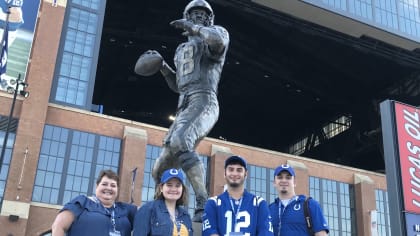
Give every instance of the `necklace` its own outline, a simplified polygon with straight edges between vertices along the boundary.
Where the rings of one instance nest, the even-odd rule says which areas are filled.
[[[169,211],[169,213],[171,220],[175,223],[177,220],[177,211],[176,208],[174,212]]]

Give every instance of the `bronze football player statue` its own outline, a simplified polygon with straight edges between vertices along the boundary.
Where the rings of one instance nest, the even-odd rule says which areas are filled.
[[[170,127],[168,133],[163,142],[163,149],[153,168],[152,173],[155,183],[159,183],[160,176],[164,170],[171,168],[182,168],[191,183],[196,196],[196,207],[193,221],[200,222],[208,195],[205,185],[205,172],[204,167],[195,149],[201,139],[207,135],[218,120],[219,108],[217,97],[217,90],[229,43],[229,33],[221,26],[213,25],[214,17],[213,11],[209,3],[204,0],[193,0],[186,7],[183,14],[184,18],[170,22],[170,26],[184,30],[182,34],[189,39],[177,47],[174,59],[176,70],[173,70],[163,59],[160,65],[160,72],[165,78],[170,89],[179,94],[177,114],[173,123]],[[147,52],[160,56],[158,51]],[[136,64],[136,68],[141,66]]]

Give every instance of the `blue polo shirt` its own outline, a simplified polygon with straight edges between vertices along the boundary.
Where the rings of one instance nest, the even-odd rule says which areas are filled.
[[[306,198],[305,195],[298,195],[290,200],[286,207],[282,206],[282,202],[277,197],[274,202],[269,205],[270,212],[272,219],[273,227],[275,236],[279,235],[279,229],[280,231],[280,235],[307,236],[309,235],[305,218],[304,213],[304,202]],[[312,219],[313,229],[314,232],[318,232],[324,230],[328,233],[329,229],[327,222],[324,216],[321,208],[318,202],[313,199],[309,199],[309,207],[310,215]]]
[[[100,203],[93,198],[90,198],[84,195],[80,195],[72,200],[63,207],[61,211],[68,210],[72,212],[75,218],[67,233],[67,236],[81,236],[104,235],[109,235],[109,232],[113,232],[112,215],[112,211],[114,211],[114,215],[116,230],[120,231],[121,236],[131,236],[133,221],[137,208],[135,205],[120,202],[116,202],[112,208],[106,208]]]

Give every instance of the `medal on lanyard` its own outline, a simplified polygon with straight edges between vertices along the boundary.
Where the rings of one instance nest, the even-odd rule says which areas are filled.
[[[181,221],[176,220],[175,223],[177,230],[177,235],[180,236],[181,225]]]

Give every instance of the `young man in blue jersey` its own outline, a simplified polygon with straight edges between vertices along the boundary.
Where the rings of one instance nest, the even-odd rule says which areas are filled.
[[[206,204],[203,219],[203,236],[271,236],[274,234],[267,202],[262,198],[254,195],[245,190],[245,182],[247,175],[247,166],[246,162],[242,157],[236,156],[230,156],[225,162],[225,170],[224,174],[227,185],[227,190],[221,194],[217,196],[209,198]]]
[[[309,214],[312,220],[312,228],[313,234],[310,233],[305,217],[304,210],[304,203],[306,199],[306,195],[295,195],[295,188],[296,184],[295,177],[295,171],[290,165],[284,164],[276,168],[274,174],[274,186],[277,190],[279,196],[269,207],[273,225],[275,236],[283,235],[304,236],[312,235],[319,236],[328,236],[329,228],[320,206],[318,202],[311,198],[308,203],[309,209]]]

